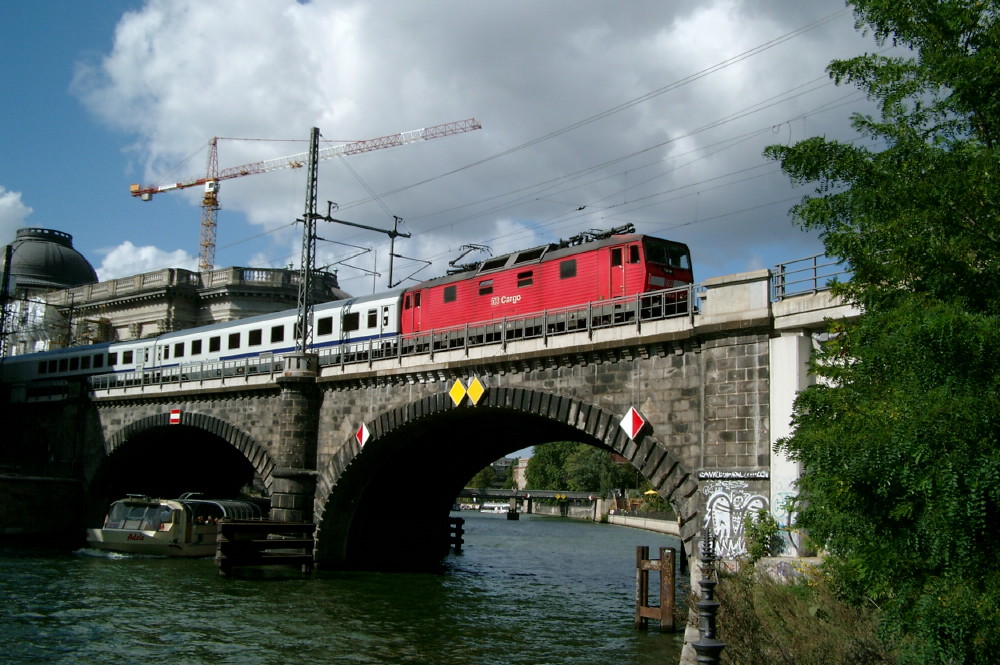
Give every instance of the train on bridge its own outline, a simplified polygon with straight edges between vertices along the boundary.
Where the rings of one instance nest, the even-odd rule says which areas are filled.
[[[565,332],[591,325],[592,318],[581,313],[580,305],[611,302],[652,293],[641,306],[660,315],[685,312],[689,305],[693,274],[689,248],[683,244],[638,233],[629,225],[603,233],[587,232],[571,239],[492,258],[408,288],[321,304],[314,307],[312,352],[328,355],[361,348],[380,357],[463,344],[485,343],[502,334],[505,322],[543,312],[550,313],[543,324],[549,332]],[[0,381],[23,384],[72,378],[123,377],[142,377],[167,371],[254,359],[253,372],[295,350],[297,310],[287,311],[168,333],[142,339],[66,348],[0,359]],[[476,324],[476,334],[470,338],[470,324]],[[616,317],[616,308],[601,315]]]

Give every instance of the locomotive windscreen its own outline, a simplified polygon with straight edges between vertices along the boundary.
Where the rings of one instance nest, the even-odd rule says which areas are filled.
[[[644,240],[646,260],[653,263],[669,266],[676,269],[685,270],[691,270],[690,256],[686,246],[678,244],[647,237]]]

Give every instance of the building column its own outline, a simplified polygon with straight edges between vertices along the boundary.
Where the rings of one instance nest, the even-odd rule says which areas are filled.
[[[770,495],[771,512],[781,528],[787,528],[794,518],[785,508],[787,499],[798,493],[795,484],[801,474],[801,465],[774,449],[774,445],[779,439],[789,436],[793,430],[791,422],[795,398],[801,390],[815,383],[815,377],[808,373],[808,364],[813,348],[812,338],[809,331],[788,331],[770,340],[770,442],[771,446]],[[786,555],[807,556],[812,553],[804,550],[801,535],[786,531],[787,535],[784,541]]]
[[[275,447],[276,451],[271,500],[271,520],[285,522],[311,522],[313,518],[313,505],[317,478],[316,459],[320,401],[320,393],[316,383],[318,363],[315,354],[292,354],[285,357],[285,371],[277,380],[280,390],[279,436]]]

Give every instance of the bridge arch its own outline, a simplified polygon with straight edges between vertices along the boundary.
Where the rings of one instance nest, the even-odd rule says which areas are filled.
[[[491,388],[474,407],[467,400],[456,406],[447,392],[437,393],[389,410],[366,423],[371,437],[363,449],[352,436],[319,471],[314,512],[320,531],[316,553],[320,563],[351,566],[362,560],[366,565],[379,558],[377,551],[360,551],[354,539],[375,541],[370,547],[392,550],[387,533],[399,534],[396,545],[412,552],[415,539],[446,541],[446,518],[455,497],[474,473],[501,456],[529,446],[562,440],[580,441],[624,456],[656,489],[659,494],[673,506],[681,522],[681,537],[690,553],[699,527],[697,481],[680,457],[649,427],[634,442],[618,427],[622,416],[580,399],[545,391],[521,388]],[[439,560],[445,551],[441,542],[429,542],[428,561]],[[402,530],[392,514],[404,514],[415,528]]]
[[[98,465],[92,467],[84,482],[89,499],[88,522],[94,522],[102,516],[108,501],[123,491],[133,491],[123,487],[120,477],[126,471],[136,477],[136,489],[145,493],[142,476],[147,471],[154,476],[163,465],[169,468],[196,468],[195,476],[210,476],[224,469],[230,473],[229,464],[217,463],[219,453],[228,461],[244,460],[245,464],[237,465],[252,471],[266,493],[270,493],[273,482],[272,474],[275,465],[268,451],[251,435],[240,427],[210,414],[191,412],[180,413],[180,423],[170,423],[170,413],[164,412],[141,417],[123,426],[104,438],[103,444],[104,454]],[[209,438],[222,442],[222,453],[217,445],[215,453],[201,445]],[[149,450],[134,450],[130,444],[137,441],[150,443]],[[202,487],[189,487],[186,491],[203,491]],[[177,455],[184,459],[175,459],[174,448],[178,451]],[[198,465],[204,465],[204,469],[197,469]]]

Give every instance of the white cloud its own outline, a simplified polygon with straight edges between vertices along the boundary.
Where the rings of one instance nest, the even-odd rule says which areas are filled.
[[[405,218],[413,239],[397,241],[396,253],[436,261],[421,277],[442,274],[464,243],[490,244],[496,254],[631,220],[641,231],[675,237],[692,245],[697,263],[711,271],[740,269],[775,248],[798,255],[818,246],[814,239],[791,229],[786,213],[792,196],[788,181],[770,164],[771,177],[748,181],[748,169],[765,167],[760,150],[786,136],[769,132],[772,126],[787,127],[790,136],[801,131],[803,114],[846,93],[829,86],[779,102],[766,102],[820,76],[828,59],[862,50],[846,13],[838,19],[839,31],[824,25],[701,77],[692,76],[841,9],[829,0],[802,0],[793,7],[773,0],[717,0],[694,4],[639,0],[625,6],[600,0],[544,3],[528,0],[489,3],[389,0],[377,4],[357,1],[152,0],[120,20],[112,50],[97,66],[79,69],[74,90],[92,112],[130,137],[136,178],[151,184],[204,174],[204,154],[169,172],[212,136],[305,139],[313,125],[328,139],[359,140],[475,116],[484,124],[482,132],[349,157],[350,170],[336,159],[320,167],[320,201],[338,201],[340,218],[384,229],[392,228],[392,214]],[[303,213],[304,173],[300,169],[236,178],[222,184],[222,207],[267,230],[286,225]],[[221,141],[218,164],[223,168],[306,150],[305,144]],[[348,244],[377,248],[379,273],[387,266],[387,236],[340,226],[321,231]],[[273,253],[248,252],[259,265],[299,262],[287,234],[274,234]],[[837,114],[810,117],[809,133],[842,133],[849,108]],[[327,246],[323,251],[326,262],[354,254],[354,248]]]
[[[97,271],[100,282],[121,277],[155,271],[166,268],[181,268],[189,270],[197,270],[197,260],[182,249],[169,252],[150,246],[136,247],[131,241],[127,241],[107,251]]]
[[[17,229],[27,226],[26,219],[33,210],[21,201],[22,193],[10,191],[0,185],[0,245],[5,245],[13,242]]]

